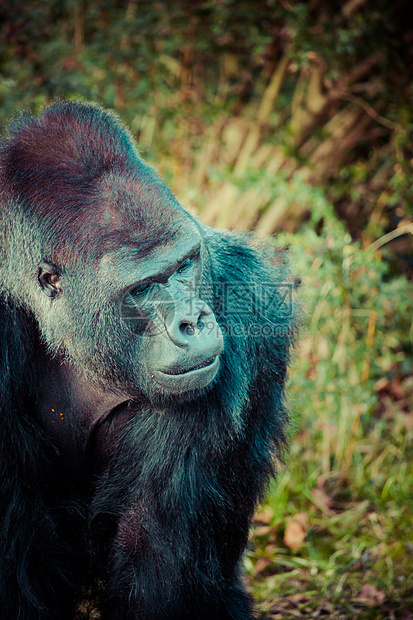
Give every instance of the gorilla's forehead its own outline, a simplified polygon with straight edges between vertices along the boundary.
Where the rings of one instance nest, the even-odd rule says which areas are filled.
[[[185,220],[188,216],[169,188],[165,184],[154,169],[143,161],[137,160],[130,170],[120,172],[119,170],[110,171],[102,175],[96,185],[95,204],[101,211],[101,217],[106,223],[115,227],[132,224],[142,230],[151,230],[158,224],[171,226],[173,222]]]
[[[195,223],[188,219],[182,225],[177,233],[167,241],[152,239],[151,247],[145,246],[144,250],[138,245],[125,245],[112,252],[105,254],[99,262],[99,272],[105,280],[110,282],[117,287],[127,287],[141,280],[150,279],[173,270],[187,257],[198,253],[202,246],[202,237]]]
[[[77,186],[78,196],[66,196],[51,216],[43,214],[45,230],[50,232],[47,242],[52,245],[52,250],[47,252],[53,256],[56,263],[69,266],[77,262],[90,262],[95,266],[103,256],[124,252],[124,248],[132,248],[139,259],[154,251],[155,247],[162,245],[167,246],[182,234],[197,234],[193,218],[181,205],[153,168],[139,161],[129,170],[116,169],[106,172],[92,182],[87,192],[83,196]]]

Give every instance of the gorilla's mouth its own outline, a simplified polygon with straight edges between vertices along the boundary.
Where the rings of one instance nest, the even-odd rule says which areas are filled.
[[[210,356],[203,361],[193,365],[180,365],[176,364],[166,368],[153,371],[152,377],[161,388],[168,393],[173,394],[177,394],[205,388],[214,379],[218,372],[220,365],[220,354],[222,351],[222,346],[219,350],[215,350],[211,357],[211,351],[208,352]],[[199,355],[197,359],[193,359],[192,363],[199,361]],[[186,364],[190,363],[188,359]]]
[[[209,358],[205,361],[192,367],[184,369],[174,370],[168,370],[168,372],[164,372],[164,374],[175,376],[179,375],[183,375],[187,373],[199,370],[207,367],[213,364],[217,357],[216,355],[214,356]]]

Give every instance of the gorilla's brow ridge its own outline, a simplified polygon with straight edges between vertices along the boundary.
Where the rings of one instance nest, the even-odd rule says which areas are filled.
[[[199,255],[201,248],[201,242],[200,240],[189,249],[185,249],[185,252],[178,256],[172,258],[174,259],[170,262],[165,259],[159,259],[160,268],[151,273],[143,278],[143,280],[147,280],[165,282],[169,279],[186,259],[190,258],[194,258]],[[151,261],[153,261],[152,257]]]
[[[199,255],[202,247],[202,239],[198,238],[196,242],[189,247],[188,239],[185,240],[185,245],[181,243],[181,248],[171,248],[171,250],[159,248],[160,252],[158,256],[153,252],[147,254],[143,257],[136,258],[136,248],[128,247],[124,247],[119,251],[112,255],[112,260],[108,260],[110,255],[105,256],[100,266],[106,270],[107,268],[111,269],[110,265],[119,265],[118,278],[118,285],[122,288],[127,289],[146,281],[151,281],[166,282],[187,258],[194,258]]]

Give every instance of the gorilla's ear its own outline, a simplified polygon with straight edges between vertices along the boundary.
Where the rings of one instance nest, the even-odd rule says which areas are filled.
[[[61,273],[56,266],[50,263],[46,262],[39,263],[38,274],[38,281],[41,288],[45,294],[49,297],[53,298],[60,294],[62,291],[60,284]]]

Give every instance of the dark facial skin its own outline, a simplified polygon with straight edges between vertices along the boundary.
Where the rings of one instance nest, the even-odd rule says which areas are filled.
[[[123,279],[132,283],[125,289],[121,288],[119,294],[121,319],[130,333],[130,339],[140,341],[143,354],[140,363],[156,385],[154,389],[164,394],[178,394],[206,387],[214,379],[219,367],[219,356],[223,349],[222,334],[211,309],[198,295],[203,265],[202,255],[204,250],[199,234],[191,234],[167,246],[155,248],[149,255],[136,261],[132,257],[136,251],[121,250],[113,256],[105,256],[102,260],[102,270],[119,273],[122,269]],[[124,254],[132,255],[130,261]]]
[[[139,247],[124,247],[103,256],[93,271],[102,301],[102,307],[112,314],[122,337],[121,345],[118,336],[105,330],[109,356],[123,355],[122,365],[127,368],[124,383],[111,384],[110,379],[93,378],[93,373],[89,372],[87,358],[74,363],[60,358],[48,372],[49,377],[53,377],[43,392],[43,421],[50,428],[58,422],[61,437],[66,444],[72,446],[74,437],[83,437],[79,444],[84,444],[93,426],[112,415],[113,409],[141,395],[156,403],[172,397],[184,399],[207,388],[217,374],[223,349],[223,337],[212,310],[199,296],[205,253],[201,237],[194,225],[188,222],[183,225],[181,234],[167,244],[156,246],[144,256],[139,256]],[[53,306],[63,300],[75,314],[91,312],[87,306],[87,295],[84,309],[71,299],[71,286],[55,265],[43,261],[39,266],[38,277],[39,285]],[[51,411],[64,414],[55,421]]]

